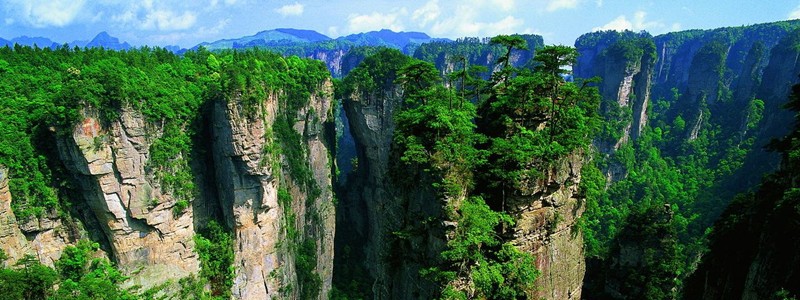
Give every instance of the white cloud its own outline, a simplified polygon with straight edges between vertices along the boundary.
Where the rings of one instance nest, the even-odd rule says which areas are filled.
[[[434,21],[439,17],[441,12],[438,4],[438,0],[431,0],[423,6],[416,10],[412,14],[412,20],[419,22],[419,26],[424,27],[430,22]]]
[[[196,23],[197,17],[195,13],[187,11],[180,15],[176,14],[170,10],[156,10],[148,13],[141,26],[142,29],[152,29],[156,28],[163,31],[184,30],[192,27]]]
[[[392,12],[384,14],[376,12],[369,14],[351,14],[348,18],[348,30],[350,33],[354,33],[385,29],[389,29],[393,31],[402,31],[404,27],[401,17],[408,14],[407,9],[403,8],[401,9],[396,9]]]
[[[524,24],[523,20],[510,15],[496,21],[479,21],[480,11],[485,8],[478,6],[466,4],[457,6],[453,16],[440,21],[432,25],[430,30],[433,35],[438,36],[458,37],[473,36],[491,36],[499,34],[508,34],[518,32]]]
[[[50,27],[48,26],[62,27],[71,24],[83,9],[86,3],[86,0],[10,0],[6,5],[10,11],[26,22],[35,27]]]
[[[635,31],[640,31],[644,30],[651,31],[660,31],[666,29],[666,26],[662,23],[658,21],[646,21],[647,13],[643,11],[637,11],[634,14],[633,20],[629,20],[625,15],[621,15],[606,24],[602,26],[593,28],[592,31],[600,31],[611,30],[622,31],[626,30]],[[680,23],[674,23],[671,28],[673,31],[680,27]]]
[[[304,10],[304,5],[297,2],[293,3],[295,4],[288,4],[274,10],[276,11],[276,12],[285,17],[290,16],[299,16],[303,14]]]
[[[513,0],[490,0],[491,4],[495,7],[499,8],[503,11],[508,11],[512,10],[515,6],[515,1]]]
[[[104,16],[105,16],[104,12],[99,12],[95,14],[90,20],[91,23],[96,23],[103,20]]]
[[[339,31],[339,27],[335,26],[330,26],[327,31],[330,37],[336,37],[340,36]]]
[[[788,19],[800,19],[800,5],[799,5],[793,9],[788,15]]]
[[[112,16],[111,20],[118,23],[128,23],[134,21],[136,17],[134,11],[130,10],[128,10]]]
[[[197,23],[198,17],[198,12],[190,10],[176,11],[173,6],[162,2],[153,3],[153,0],[146,0],[139,2],[130,2],[126,5],[117,7],[115,11],[119,12],[109,17],[112,21],[120,25],[133,27],[142,30],[177,31],[194,28]]]
[[[500,34],[504,34],[515,33],[516,29],[523,25],[524,21],[520,19],[516,18],[512,16],[507,16],[507,17],[496,22],[486,24],[485,32],[492,36]]]
[[[596,0],[595,3],[598,8],[602,7],[604,3],[603,0]]]
[[[197,31],[197,36],[210,36],[218,34],[224,29],[225,29],[230,22],[230,19],[225,19],[218,21],[214,26],[210,27],[204,27],[206,26],[200,27]]]
[[[593,28],[592,31],[602,31],[613,30],[620,31],[629,30],[633,30],[633,24],[627,20],[626,16],[620,14],[617,18],[602,26]]]
[[[453,15],[432,25],[431,29],[431,33],[436,36],[449,36],[453,37],[457,36],[461,37],[466,36],[474,36],[478,35],[481,28],[480,27],[475,20],[478,14],[474,5],[465,4],[457,6]]]
[[[546,7],[547,12],[551,12],[563,9],[572,9],[577,7],[579,1],[577,0],[550,0]]]

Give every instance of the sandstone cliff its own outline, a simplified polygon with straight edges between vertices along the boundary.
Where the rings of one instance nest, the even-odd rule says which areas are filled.
[[[589,258],[585,293],[591,296],[617,298],[636,297],[648,289],[636,283],[636,278],[663,280],[651,284],[672,289],[666,293],[679,293],[681,280],[695,266],[701,250],[675,247],[675,242],[690,244],[684,240],[699,239],[703,232],[718,216],[736,194],[753,186],[763,174],[776,167],[777,156],[762,149],[771,139],[786,133],[790,115],[780,109],[798,72],[797,49],[789,46],[797,43],[799,24],[796,20],[751,26],[677,32],[653,37],[632,33],[593,33],[584,35],[575,43],[582,55],[574,71],[584,77],[599,75],[604,79],[599,85],[607,104],[624,104],[616,87],[625,86],[634,68],[625,68],[624,62],[634,62],[641,51],[654,53],[648,81],[632,78],[633,88],[628,98],[650,95],[639,109],[634,105],[631,113],[619,114],[604,108],[607,121],[604,134],[595,143],[601,151],[612,154],[598,166],[603,167],[610,184],[607,190],[623,200],[610,199],[607,210],[615,211],[633,201],[630,207],[647,208],[647,212],[638,212],[627,217],[624,229],[611,222],[604,226],[615,231],[606,253],[594,254]],[[681,182],[700,182],[707,185],[698,194],[676,203],[681,197],[667,197],[657,204],[649,203],[655,198],[642,191],[626,197],[619,189],[638,190],[635,176],[626,182],[625,174],[634,169],[640,176],[654,160],[639,155],[648,153],[675,163],[675,168],[682,171],[696,169],[714,174],[701,179],[685,179]],[[651,45],[646,46],[633,44],[625,52],[638,55],[620,55],[617,63],[605,56],[623,41],[630,41],[637,37]],[[685,268],[677,272],[660,274],[648,273],[658,269],[653,261],[674,261],[682,255]],[[621,149],[621,138],[637,139],[636,126],[644,139]],[[686,216],[692,216],[686,234],[674,233]],[[639,235],[636,228],[655,230],[657,238]],[[660,205],[671,202],[669,218],[663,216]],[[616,180],[622,180],[620,185],[613,185]]]
[[[100,125],[99,117],[88,110],[81,124],[77,125],[72,133],[60,139],[58,145],[62,161],[78,183],[82,196],[98,220],[102,230],[111,247],[111,257],[127,272],[138,271],[131,283],[152,286],[170,278],[181,278],[198,271],[199,266],[193,240],[195,234],[190,206],[178,213],[172,213],[178,199],[163,191],[147,167],[150,146],[155,131],[157,136],[158,128],[148,127],[142,115],[132,110],[123,110],[119,119],[106,128]]]
[[[511,213],[516,219],[514,231],[514,244],[518,245],[520,250],[535,254],[537,268],[541,273],[535,284],[537,288],[532,297],[538,299],[580,299],[586,266],[584,260],[583,235],[576,226],[585,209],[585,203],[578,189],[581,177],[581,170],[585,158],[582,152],[578,151],[561,160],[548,170],[545,179],[534,181],[510,199]]]
[[[47,206],[35,206],[34,201],[14,203],[12,193],[20,193],[22,182],[5,168],[0,167],[0,241],[11,265],[28,253],[52,268],[65,248],[86,239],[96,242],[127,279],[123,287],[139,286],[146,289],[167,284],[166,294],[183,287],[182,278],[204,276],[205,259],[219,257],[221,253],[199,253],[197,240],[212,221],[222,224],[221,230],[232,235],[233,265],[209,271],[233,275],[231,293],[235,299],[301,298],[325,299],[331,288],[335,221],[331,175],[330,125],[333,85],[325,67],[319,62],[261,52],[257,58],[239,53],[226,53],[224,65],[208,52],[188,54],[202,57],[201,65],[176,56],[164,58],[176,65],[163,64],[149,76],[162,77],[164,83],[146,79],[138,83],[148,86],[127,87],[121,81],[105,80],[96,89],[113,92],[86,93],[56,109],[71,116],[35,121],[43,128],[31,142],[44,173],[39,189],[48,188],[59,195]],[[102,76],[118,76],[129,71],[142,75],[141,68],[115,58],[115,66],[104,65]],[[234,58],[263,68],[231,71]],[[73,79],[96,80],[75,67],[65,71]],[[212,289],[223,285],[223,291],[214,290],[215,295],[226,294],[227,282],[211,282]],[[293,82],[269,80],[293,72]],[[269,93],[249,94],[257,87],[269,85]],[[183,75],[165,71],[180,68],[193,70]],[[58,93],[49,105],[63,104]],[[25,219],[18,219],[14,211],[25,211]],[[152,56],[145,51],[129,55]],[[63,53],[69,58],[83,53]],[[238,85],[247,76],[246,84]]]
[[[652,75],[656,57],[655,48],[649,34],[635,34],[631,32],[621,33],[610,31],[583,35],[575,44],[580,54],[575,69],[575,77],[588,78],[599,75],[602,80],[598,87],[604,99],[601,105],[601,110],[610,125],[594,143],[599,151],[608,157],[612,156],[622,145],[641,136],[648,119],[648,107],[650,100]],[[620,163],[611,162],[604,171],[610,183],[625,177],[628,172]]]
[[[346,95],[344,106],[357,150],[357,166],[348,179],[342,195],[338,215],[341,232],[347,232],[338,236],[340,247],[350,247],[350,257],[343,257],[345,264],[355,264],[367,271],[370,292],[377,299],[419,299],[432,297],[431,283],[421,279],[419,273],[421,258],[436,259],[438,252],[444,245],[443,236],[431,232],[427,233],[409,249],[401,249],[393,233],[402,230],[427,216],[439,217],[439,209],[431,189],[420,183],[417,189],[399,189],[393,183],[390,171],[390,152],[395,126],[393,112],[402,101],[401,90],[395,86],[368,98],[362,98],[357,95]]]
[[[220,101],[215,103],[213,115],[214,147],[213,151],[219,195],[225,220],[235,233],[236,275],[233,288],[233,297],[243,299],[297,297],[298,280],[294,262],[298,253],[292,249],[305,240],[315,240],[316,266],[313,271],[321,277],[323,285],[318,293],[320,299],[325,297],[330,289],[333,258],[334,210],[332,199],[329,153],[323,137],[323,125],[331,108],[332,84],[328,81],[323,84],[307,106],[295,112],[284,112],[286,108],[279,105],[278,94],[273,94],[259,104],[256,113],[260,117],[254,120],[244,115],[239,100]],[[274,124],[277,115],[284,113],[297,120],[291,130],[296,130],[303,138],[302,147],[308,151],[304,155],[312,172],[318,195],[312,195],[312,187],[305,186],[286,169],[286,156],[272,157],[264,150],[273,147],[280,147],[273,133]],[[291,196],[291,202],[279,203],[279,189],[286,189]],[[288,236],[290,231],[301,232],[301,240],[293,240]]]

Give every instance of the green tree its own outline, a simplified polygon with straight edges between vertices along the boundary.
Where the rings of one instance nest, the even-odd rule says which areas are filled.
[[[233,261],[234,257],[233,246],[233,238],[230,233],[226,232],[223,227],[213,220],[208,223],[207,227],[195,236],[195,249],[199,256],[201,269],[200,274],[203,278],[207,279],[210,284],[213,296],[219,296],[229,299],[233,282],[234,272]]]

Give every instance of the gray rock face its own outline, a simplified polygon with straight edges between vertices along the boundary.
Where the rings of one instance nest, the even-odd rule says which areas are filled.
[[[0,242],[4,246],[2,247],[9,259],[6,263],[7,265],[21,258],[31,250],[18,226],[16,218],[11,208],[11,202],[12,200],[8,185],[8,170],[0,165]]]
[[[583,235],[575,226],[585,209],[584,199],[579,196],[578,186],[580,182],[584,156],[581,152],[576,152],[563,159],[552,168],[547,171],[546,178],[531,182],[509,200],[512,208],[509,213],[515,217],[514,238],[513,242],[521,250],[536,255],[536,267],[542,273],[534,285],[538,288],[532,295],[534,299],[580,299],[586,265],[584,260]]]
[[[298,297],[298,288],[298,281],[294,264],[296,253],[290,250],[297,247],[287,236],[287,231],[294,230],[300,233],[302,240],[316,239],[317,251],[316,273],[323,279],[319,299],[326,297],[331,287],[333,255],[333,237],[335,230],[335,213],[332,201],[330,165],[328,147],[323,143],[322,123],[326,121],[331,104],[332,85],[329,81],[320,87],[323,91],[314,95],[307,106],[296,112],[295,130],[303,136],[310,168],[321,195],[314,199],[309,199],[309,193],[286,169],[287,162],[282,157],[279,164],[273,164],[264,149],[277,142],[272,135],[272,127],[279,109],[278,95],[273,94],[260,104],[255,114],[262,117],[250,119],[242,112],[239,100],[235,98],[225,103],[221,101],[215,103],[213,114],[214,145],[213,149],[219,195],[226,221],[235,233],[235,262],[236,274],[233,287],[233,296],[238,299],[263,299],[287,297]],[[292,197],[291,207],[282,207],[277,200],[279,188],[285,188]],[[286,228],[294,223],[295,228]]]
[[[590,78],[594,76],[600,76],[602,80],[598,87],[603,99],[601,107],[604,113],[611,122],[621,121],[623,125],[617,139],[608,139],[598,138],[594,144],[600,152],[608,156],[612,155],[624,144],[639,137],[647,123],[647,111],[651,93],[651,86],[655,61],[654,53],[647,53],[648,49],[637,53],[625,47],[618,47],[622,43],[632,43],[639,39],[650,39],[649,35],[627,35],[611,32],[607,33],[596,33],[600,38],[593,43],[576,42],[580,56],[574,70],[575,76],[581,78]],[[609,182],[617,181],[627,176],[627,170],[616,162],[610,162],[604,172]],[[630,111],[630,117],[626,114],[621,116],[613,108],[618,107],[625,111]],[[622,120],[617,120],[621,117],[627,118]]]
[[[364,249],[363,258],[360,263],[366,268],[374,282],[371,293],[377,298],[389,298],[393,291],[388,266],[384,262],[389,253],[386,233],[400,227],[401,214],[388,173],[390,149],[395,126],[393,116],[394,107],[402,101],[400,89],[394,89],[374,97],[363,99],[355,95],[350,95],[344,105],[350,124],[351,132],[356,142],[358,161],[355,178],[349,183],[352,188],[348,192],[345,208],[341,212],[358,238],[353,240],[356,244],[351,247]]]
[[[140,284],[146,287],[163,282],[168,279],[184,277],[199,270],[198,258],[194,250],[194,231],[191,209],[179,214],[173,214],[173,208],[178,200],[162,191],[152,172],[146,168],[150,156],[149,149],[152,140],[147,133],[158,132],[158,128],[148,128],[141,113],[123,109],[120,119],[112,122],[109,128],[103,128],[93,113],[87,112],[81,124],[77,125],[71,135],[60,138],[58,142],[59,153],[66,166],[78,183],[81,193],[96,218],[111,247],[111,256],[124,271],[140,270],[131,278],[130,284]]]

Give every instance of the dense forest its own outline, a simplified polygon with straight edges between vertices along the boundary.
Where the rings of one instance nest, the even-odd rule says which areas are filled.
[[[136,286],[122,285],[126,278],[109,260],[118,251],[91,214],[76,180],[61,160],[56,145],[88,116],[96,116],[102,127],[110,127],[126,111],[138,111],[154,134],[149,137],[149,159],[145,168],[150,171],[157,185],[169,198],[172,215],[177,218],[185,214],[200,194],[198,167],[207,157],[198,143],[205,143],[207,108],[214,101],[237,101],[243,114],[255,119],[263,98],[278,91],[282,93],[282,111],[276,118],[274,135],[286,144],[264,147],[264,164],[281,162],[275,160],[276,154],[286,158],[289,176],[314,198],[320,193],[309,167],[303,160],[308,150],[303,148],[299,134],[291,127],[296,117],[290,113],[307,105],[315,86],[330,76],[321,62],[281,56],[267,51],[221,51],[213,54],[202,49],[179,56],[160,48],[144,48],[121,52],[98,49],[60,49],[18,47],[1,49],[3,115],[0,124],[0,165],[10,191],[13,214],[21,223],[58,218],[68,222],[69,239],[78,243],[66,248],[52,268],[41,264],[36,257],[27,256],[17,261],[5,261],[2,275],[3,294],[15,299],[150,299],[171,289],[175,298],[229,298],[233,275],[233,245],[231,231],[223,220],[225,212],[213,207],[208,208],[210,222],[200,225],[194,240],[201,267],[197,277],[175,278],[144,290]],[[303,242],[303,235],[290,226],[286,237],[301,245],[295,248],[299,280],[309,287],[307,294],[319,289],[319,276],[313,272],[316,261],[313,251],[303,250],[314,241]],[[99,135],[90,142],[93,151],[99,151],[110,142],[111,136]],[[163,198],[150,196],[145,200],[146,210],[156,210]],[[289,220],[296,218],[289,208],[293,198],[287,193],[281,196]],[[4,261],[9,257],[2,251]]]
[[[575,47],[546,45],[539,35],[513,35],[445,41],[413,36],[380,39],[404,44],[403,51],[370,42],[369,34],[338,41],[254,43],[226,50],[195,49],[178,54],[159,48],[145,47],[121,51],[92,48],[6,46],[0,49],[0,237],[7,246],[0,248],[0,294],[10,299],[222,299],[255,297],[305,299],[698,299],[794,299],[800,292],[798,274],[798,141],[800,22],[782,22],[741,27],[686,31],[653,36],[645,32],[593,32],[578,38]],[[307,58],[327,51],[337,52],[339,65]],[[179,248],[162,254],[164,244]],[[137,178],[127,169],[141,169]]]

